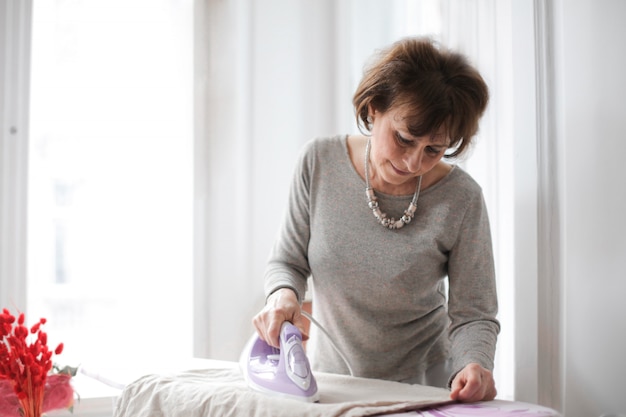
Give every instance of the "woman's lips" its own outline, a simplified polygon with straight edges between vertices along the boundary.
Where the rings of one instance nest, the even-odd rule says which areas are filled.
[[[402,170],[397,168],[392,162],[391,164],[390,164],[395,173],[401,176],[411,176],[412,174],[411,172]]]

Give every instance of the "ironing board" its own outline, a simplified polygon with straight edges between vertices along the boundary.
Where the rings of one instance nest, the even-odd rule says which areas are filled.
[[[387,414],[386,417],[465,417],[469,416],[502,417],[548,417],[561,416],[555,410],[540,406],[523,402],[513,401],[494,400],[492,401],[469,404],[452,404],[435,407],[417,411],[391,414]]]
[[[419,386],[415,387],[386,381],[373,381],[374,386],[363,385],[369,382],[351,378],[347,384],[331,375],[320,375],[317,380],[321,391],[325,389],[319,404],[297,405],[283,399],[270,398],[265,395],[250,391],[238,374],[238,363],[205,359],[198,359],[188,363],[183,369],[195,369],[195,371],[146,373],[142,371],[142,377],[127,375],[121,378],[111,374],[107,378],[107,382],[115,381],[122,388],[113,417],[146,417],[157,414],[166,417],[202,417],[221,414],[228,409],[228,415],[265,416],[371,416],[380,415],[400,417],[462,417],[466,416],[509,417],[560,417],[559,413],[551,409],[528,403],[498,400],[469,404],[451,403],[447,396],[447,390]],[[221,391],[211,390],[211,379],[215,374],[228,376]],[[394,403],[387,400],[397,394],[404,400]],[[372,406],[373,402],[381,407],[379,413]],[[248,410],[243,405],[246,401],[251,401]],[[409,389],[416,389],[418,394],[414,396]],[[366,401],[355,406],[355,401]]]

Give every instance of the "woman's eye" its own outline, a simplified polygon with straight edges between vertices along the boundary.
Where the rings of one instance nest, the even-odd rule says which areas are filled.
[[[408,139],[403,138],[400,134],[396,132],[395,135],[397,142],[405,146],[409,146],[413,144],[413,141]]]
[[[442,152],[442,149],[438,148],[435,148],[430,146],[426,148],[428,153],[435,155],[437,155]]]

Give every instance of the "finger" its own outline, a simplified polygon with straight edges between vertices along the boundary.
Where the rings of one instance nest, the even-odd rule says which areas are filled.
[[[265,327],[262,313],[259,313],[253,317],[252,321],[254,328],[255,328],[258,335],[262,340],[265,340]]]
[[[451,391],[450,398],[453,400],[458,400],[459,393],[463,387],[463,382],[462,384],[460,375],[457,375],[454,379],[451,385]]]
[[[483,397],[480,383],[474,380],[469,380],[460,391],[458,395],[458,400],[465,402],[470,402],[479,401]]]
[[[288,320],[295,326],[299,329],[303,341],[309,340],[309,336],[306,330],[307,329],[308,319],[301,314],[301,310],[295,310],[292,318]]]
[[[272,346],[278,347],[278,337],[283,320],[278,319],[270,317],[272,314],[265,309],[253,317],[253,324],[260,339]],[[273,314],[275,318],[276,314]],[[278,329],[276,330],[277,325]]]
[[[281,319],[275,318],[271,320],[266,328],[266,342],[270,345],[274,347],[279,347],[279,340],[280,332],[284,318]]]
[[[480,376],[472,373],[464,372],[458,375],[453,382],[453,390],[450,395],[452,399],[464,402],[471,402],[481,400],[483,395],[482,384],[480,378]]]

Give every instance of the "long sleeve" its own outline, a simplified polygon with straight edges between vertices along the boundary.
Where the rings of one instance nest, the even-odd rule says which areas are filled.
[[[451,351],[455,373],[459,371],[468,363],[475,362],[492,371],[497,337],[500,327],[496,317],[498,309],[491,237],[487,211],[482,194],[477,194],[469,202],[462,221],[457,241],[450,252],[448,264],[449,290],[449,304]]]
[[[310,167],[307,162],[307,154],[312,144],[308,145],[302,153],[297,163],[291,184],[286,214],[277,238],[274,244],[265,272],[265,292],[266,296],[279,289],[284,287],[293,289],[298,296],[298,300],[302,301],[307,287],[307,280],[310,274],[310,268],[308,262],[308,250],[310,231],[309,196],[310,174]]]

